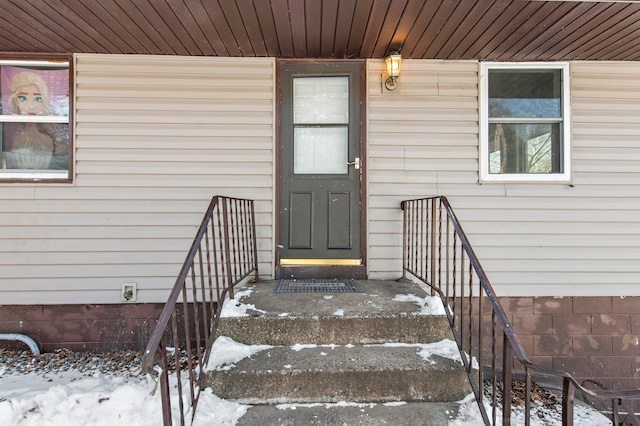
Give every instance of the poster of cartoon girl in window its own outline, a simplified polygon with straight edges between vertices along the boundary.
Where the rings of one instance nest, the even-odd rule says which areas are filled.
[[[69,112],[69,76],[68,69],[36,69],[11,66],[1,66],[0,71],[0,87],[2,98],[2,115],[18,115],[25,116],[25,121],[3,121],[2,141],[3,169],[42,169],[64,170],[68,168],[69,140],[68,123],[39,122],[36,116],[60,116],[67,117]],[[26,119],[26,115],[33,118]]]

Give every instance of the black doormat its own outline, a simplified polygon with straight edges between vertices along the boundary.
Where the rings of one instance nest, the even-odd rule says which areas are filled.
[[[278,280],[274,289],[274,293],[349,293],[362,292],[354,279],[341,280],[329,279],[325,280],[319,279],[282,279]]]

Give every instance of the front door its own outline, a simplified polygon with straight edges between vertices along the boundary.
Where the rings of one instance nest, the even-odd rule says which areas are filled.
[[[361,97],[363,86],[363,61],[319,63],[315,62],[280,63],[280,130],[279,234],[277,276],[281,278],[364,278],[366,274],[364,263],[362,223],[363,177],[362,130],[363,111]]]

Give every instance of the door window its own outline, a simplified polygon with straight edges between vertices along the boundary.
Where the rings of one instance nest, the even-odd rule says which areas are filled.
[[[297,77],[293,78],[294,174],[348,174],[347,166],[348,158],[349,93],[349,78],[345,76],[335,77]]]

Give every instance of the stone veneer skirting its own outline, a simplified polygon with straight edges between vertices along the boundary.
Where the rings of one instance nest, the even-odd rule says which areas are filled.
[[[587,378],[593,378],[611,389],[640,388],[640,297],[502,297],[500,301],[509,317],[531,361],[538,364],[569,373],[581,381]],[[640,412],[640,401],[637,401],[634,410]]]
[[[504,297],[500,299],[532,362],[558,370],[569,372],[578,379],[593,378],[613,389],[640,388],[640,297]],[[108,351],[125,348],[142,350],[147,343],[162,309],[163,304],[127,304],[123,305],[58,305],[0,306],[0,333],[20,333],[34,338],[44,352],[60,349]],[[21,343],[0,342],[0,348],[15,347]]]
[[[62,347],[78,351],[110,351],[120,349],[144,349],[154,329],[164,304],[134,304],[106,305],[0,305],[0,333],[18,333],[27,335],[36,341],[43,352],[49,352]],[[0,348],[16,348],[19,344],[0,340]],[[25,344],[20,348],[29,348]]]

